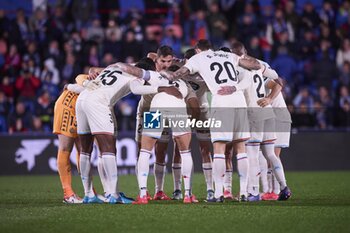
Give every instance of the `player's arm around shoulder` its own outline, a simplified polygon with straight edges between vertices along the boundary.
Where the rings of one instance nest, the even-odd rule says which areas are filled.
[[[247,55],[242,55],[238,61],[238,65],[246,69],[253,70],[257,70],[261,69],[261,66],[257,59]]]

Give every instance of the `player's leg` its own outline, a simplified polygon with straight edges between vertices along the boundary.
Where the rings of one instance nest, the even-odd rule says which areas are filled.
[[[225,158],[226,168],[224,180],[224,198],[227,199],[233,199],[232,190],[232,179],[233,167],[232,163],[233,149],[233,143],[231,142],[226,144],[225,153]]]
[[[261,187],[263,194],[261,195],[261,199],[264,200],[269,200],[270,198],[269,186],[268,181],[268,164],[260,149],[259,154],[259,159],[260,177],[260,181]]]
[[[81,177],[84,189],[85,197],[84,195],[83,203],[102,203],[103,201],[98,199],[95,194],[92,183],[91,162],[91,154],[93,146],[93,138],[92,134],[82,134],[84,135],[79,135],[79,139],[81,143],[80,165],[80,169]]]
[[[211,148],[212,146],[210,140],[210,137],[206,138],[209,139],[209,140],[200,140],[200,136],[199,138],[198,136],[200,149],[201,154],[202,158],[202,165],[203,173],[205,178],[207,191],[207,199],[211,199],[213,197],[214,193],[213,181],[212,170],[212,157]],[[197,132],[197,137],[198,135],[198,133]]]
[[[263,142],[261,147],[264,155],[267,160],[271,163],[273,171],[273,173],[276,177],[280,185],[281,192],[280,192],[279,196],[279,200],[287,200],[291,195],[290,189],[287,186],[283,166],[280,159],[276,156],[275,151],[275,145],[274,140],[270,141]],[[274,119],[269,121],[264,125],[267,126],[270,130],[276,128],[275,127],[275,121]],[[269,130],[264,130],[268,132]]]
[[[247,201],[247,197],[248,195],[247,191],[248,187],[249,169],[249,163],[246,151],[245,142],[244,140],[239,140],[234,142],[234,146],[236,151],[237,167],[237,171],[238,173],[240,186],[239,199],[241,201]]]
[[[165,162],[165,158],[168,146],[168,138],[167,136],[165,140],[162,135],[161,139],[157,140],[155,147],[156,161],[154,165],[155,188],[155,190],[154,200],[168,200],[172,199],[168,197],[164,192],[164,183],[166,166]]]
[[[74,143],[74,138],[66,136],[62,134],[58,134],[59,145],[57,157],[57,166],[60,179],[64,194],[64,202],[69,203],[70,203],[71,196],[74,200],[75,195],[75,194],[72,188],[72,182],[71,169],[70,156]]]
[[[151,152],[157,140],[158,139],[149,136],[143,135],[142,134],[141,141],[141,147],[137,164],[138,168],[138,173],[137,175],[138,179],[139,191],[139,195],[137,199],[133,204],[146,204],[148,203],[147,192],[147,182],[149,171],[149,161],[151,154]]]
[[[192,156],[190,147],[191,137],[191,132],[190,132],[177,136],[175,134],[175,140],[178,147],[181,158],[182,175],[184,182],[185,195],[184,196],[184,203],[191,203],[198,202],[192,194],[191,178],[192,174],[193,164]]]
[[[181,168],[181,158],[180,154],[179,149],[176,142],[174,140],[174,148],[172,166],[172,172],[173,178],[174,190],[172,199],[177,200],[179,200],[183,198],[181,188],[182,184],[182,180],[181,173],[182,173]]]
[[[213,175],[215,191],[214,197],[215,195],[215,202],[219,201],[220,202],[224,201],[223,200],[223,191],[224,177],[226,168],[225,159],[225,150],[226,142],[224,141],[215,141],[213,144],[214,155],[213,162]]]

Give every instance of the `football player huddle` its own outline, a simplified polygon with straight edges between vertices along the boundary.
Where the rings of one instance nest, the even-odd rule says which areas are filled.
[[[135,64],[117,63],[102,68],[92,67],[87,75],[79,75],[76,79],[77,84],[69,84],[56,103],[54,129],[59,138],[58,169],[64,193],[64,203],[75,203],[146,204],[152,200],[181,200],[185,203],[199,203],[192,191],[193,162],[191,148],[192,137],[196,137],[199,143],[203,172],[206,183],[206,202],[211,203],[224,202],[224,199],[235,199],[239,201],[286,200],[292,195],[287,185],[283,167],[279,157],[281,149],[289,146],[291,119],[281,92],[283,83],[276,72],[266,63],[249,56],[241,42],[235,42],[231,47],[214,51],[207,40],[199,40],[194,48],[187,50],[183,59],[175,58],[171,47],[165,45],[160,47],[156,53],[152,53]],[[140,193],[135,200],[119,191],[116,152],[117,122],[114,113],[114,106],[118,101],[130,93],[141,96],[137,110],[137,121],[135,139],[138,145],[138,161],[135,169]],[[84,189],[84,199],[79,198],[72,189],[69,156],[75,142],[79,153],[79,171]],[[168,145],[172,140],[174,144],[172,167],[174,191],[170,197],[164,193],[164,179],[166,171],[165,157]],[[104,190],[103,195],[97,195],[93,187],[91,169],[91,155],[94,142],[99,146],[98,171]],[[154,165],[155,195],[150,197],[147,181],[149,173],[150,157],[154,149],[157,160]],[[235,156],[239,178],[239,196],[232,195],[232,160]],[[145,123],[147,113],[152,113],[150,122],[163,118],[157,127],[146,127]],[[182,182],[185,188],[182,192]]]

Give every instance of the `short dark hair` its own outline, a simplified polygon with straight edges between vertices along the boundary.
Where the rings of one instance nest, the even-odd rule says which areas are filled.
[[[196,52],[194,48],[189,48],[191,49],[186,50],[184,54],[184,58],[187,59],[189,59],[196,54]]]
[[[219,48],[220,51],[229,52],[231,52],[230,48],[226,47],[222,46],[224,47]]]
[[[195,47],[203,51],[204,51],[208,50],[212,48],[211,44],[208,40],[204,39],[202,39],[198,41]]]
[[[159,47],[157,51],[157,55],[158,57],[163,56],[163,57],[170,56],[168,55],[174,56],[173,50],[170,46],[164,45],[163,45]]]
[[[177,65],[170,65],[172,66],[168,67],[168,70],[174,72],[178,70],[179,69],[181,68]]]
[[[233,53],[237,54],[238,55],[242,55],[242,49],[244,49],[245,48],[243,44],[244,43],[242,43],[238,41],[237,41],[233,43],[231,48]]]
[[[135,67],[141,68],[145,70],[150,70],[154,71],[156,70],[156,66],[154,61],[152,59],[145,57],[141,59],[136,63]]]

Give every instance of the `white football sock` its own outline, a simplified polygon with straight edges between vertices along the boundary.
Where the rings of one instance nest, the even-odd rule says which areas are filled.
[[[111,193],[107,184],[107,180],[106,173],[104,170],[103,166],[102,157],[100,156],[98,156],[97,167],[98,172],[101,182],[101,183],[103,187],[104,193],[108,195],[109,194]]]
[[[165,171],[166,167],[165,164],[163,164],[155,162],[154,164],[154,168],[155,184],[155,192],[163,191],[164,189],[164,185]]]
[[[268,167],[267,161],[263,155],[261,151],[259,151],[259,157],[260,175],[260,180],[262,188],[262,192],[264,193],[268,193],[269,189],[268,181],[267,177]]]
[[[106,173],[106,177],[107,183],[109,187],[109,190],[112,195],[117,198],[119,197],[119,193],[117,189],[118,177],[116,160],[116,156],[114,153],[108,152],[104,152],[106,153],[102,153],[102,161],[104,170]]]
[[[213,176],[215,188],[215,198],[220,198],[222,195],[223,197],[223,189],[224,177],[226,168],[225,159],[225,155],[223,154],[214,154],[213,165]]]
[[[225,171],[224,180],[224,191],[230,191],[228,192],[232,193],[232,175],[233,171],[231,170],[227,170]]]
[[[181,163],[172,163],[172,171],[174,187],[174,191],[177,190],[181,190],[181,180],[182,182],[181,175]]]
[[[248,158],[246,153],[240,153],[236,155],[237,159],[237,168],[239,177],[240,185],[240,195],[245,195],[247,198],[247,189],[248,181],[249,165]]]
[[[279,188],[283,189],[287,186],[284,172],[283,166],[280,160],[275,154],[274,149],[274,143],[271,143],[267,144],[262,144],[261,149],[262,147],[262,151],[266,159],[271,163],[272,167],[273,174],[275,175],[281,187]]]
[[[259,150],[260,144],[249,144],[249,142],[246,146],[246,149],[249,162],[249,169],[248,188],[248,193],[249,193],[255,196],[259,195],[259,175],[260,171],[259,164]]]
[[[268,187],[268,192],[271,193],[273,192],[273,176],[272,172],[273,173],[271,168],[269,168],[267,174],[268,185],[269,189]]]
[[[207,189],[208,190],[215,190],[213,189],[213,185],[212,168],[212,163],[210,162],[208,163],[202,163],[202,167],[206,183]]]
[[[140,197],[146,196],[147,194],[147,180],[149,172],[149,160],[152,152],[142,149],[140,151],[138,163],[138,180],[140,192]]]
[[[92,182],[91,165],[90,158],[90,154],[84,153],[82,152],[80,155],[80,167],[81,177],[84,189],[85,196],[87,196],[90,198],[94,197],[95,195],[94,191],[93,190]]]
[[[185,195],[187,196],[191,196],[191,179],[193,164],[193,162],[190,149],[185,151],[180,151],[181,159],[182,175],[184,182]]]
[[[273,180],[273,191],[275,194],[279,194],[281,190],[280,184],[279,183],[275,175],[272,174]]]

